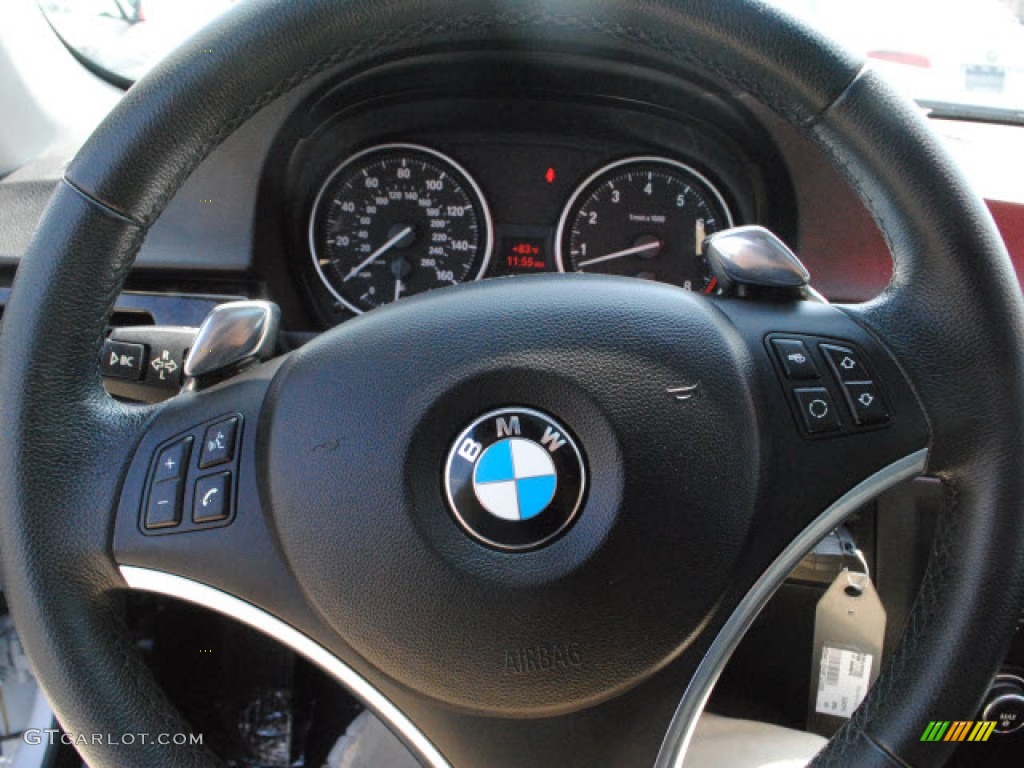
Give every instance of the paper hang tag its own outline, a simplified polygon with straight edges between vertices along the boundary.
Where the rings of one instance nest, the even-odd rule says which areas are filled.
[[[887,614],[868,575],[843,570],[818,603],[815,616],[808,729],[827,737],[833,734],[860,704],[880,671]]]

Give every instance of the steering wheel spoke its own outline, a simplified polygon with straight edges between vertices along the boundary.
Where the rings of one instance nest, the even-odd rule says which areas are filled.
[[[260,413],[269,383],[281,360],[257,368],[207,391],[183,393],[158,409],[139,440],[121,490],[113,538],[113,556],[118,566],[142,568],[195,581],[250,600],[257,596],[277,608],[296,603],[293,583],[275,545],[275,534],[261,503],[256,446]]]
[[[679,765],[707,697],[730,656],[765,604],[803,557],[854,511],[898,483],[925,472],[931,435],[927,419],[899,364],[881,342],[858,322],[855,310],[812,302],[779,303],[724,300],[716,302],[739,332],[750,355],[754,397],[758,398],[756,425],[762,447],[762,481],[748,535],[731,572],[731,580],[699,643],[702,653],[673,718],[657,763],[659,768]]]
[[[315,610],[282,551],[274,515],[261,499],[261,478],[267,478],[260,428],[265,428],[267,403],[275,400],[273,379],[289,361],[280,358],[210,390],[180,395],[157,409],[137,444],[122,487],[113,536],[113,558],[128,588],[192,602],[268,634],[319,667],[361,699],[425,766],[513,765],[559,766],[576,761],[640,764],[654,761],[682,685],[699,665],[698,643],[645,683],[595,706],[521,719],[464,712],[401,685],[368,664]],[[557,639],[503,648],[495,668],[509,686],[534,684],[538,676],[558,680],[583,662],[584,647]],[[431,666],[459,668],[463,660],[432,658],[444,650],[425,647],[413,650]],[[213,514],[203,509],[203,489],[216,488],[229,497]],[[312,457],[340,451],[334,440],[307,446]],[[380,541],[380,566],[387,569],[388,544]],[[334,591],[364,593],[353,584],[336,584]],[[301,514],[315,517],[318,511],[308,506]],[[224,485],[207,482],[230,476]]]
[[[778,304],[732,300],[718,302],[748,344],[756,381],[758,428],[763,442],[764,482],[760,494],[756,539],[766,547],[765,557],[773,556],[839,500],[861,488],[858,497],[889,477],[887,470],[928,448],[930,437],[928,421],[898,362],[876,337],[866,331],[855,319],[856,315],[842,308],[808,301]]]

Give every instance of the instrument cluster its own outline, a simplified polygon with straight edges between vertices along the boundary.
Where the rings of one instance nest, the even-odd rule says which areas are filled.
[[[725,191],[703,170],[683,158],[647,153],[616,157],[573,178],[570,189],[557,206],[539,213],[528,188],[536,188],[536,196],[559,203],[551,193],[561,174],[558,149],[536,152],[548,162],[525,162],[533,171],[531,178],[520,165],[506,168],[506,182],[522,185],[518,193],[493,195],[486,182],[479,181],[470,163],[426,144],[398,142],[365,146],[341,161],[323,180],[311,207],[308,226],[309,260],[318,280],[339,306],[358,314],[414,294],[493,276],[555,271],[615,274],[667,283],[708,294],[717,289],[703,257],[704,238],[737,223]],[[503,147],[497,147],[489,166],[501,168]],[[492,210],[492,197],[502,197],[500,212]]]

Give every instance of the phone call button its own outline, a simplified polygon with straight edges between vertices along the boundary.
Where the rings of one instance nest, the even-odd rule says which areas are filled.
[[[226,472],[217,474],[200,477],[196,482],[193,498],[193,522],[198,523],[208,523],[226,519],[229,515],[230,506],[229,499],[231,484],[231,472]]]

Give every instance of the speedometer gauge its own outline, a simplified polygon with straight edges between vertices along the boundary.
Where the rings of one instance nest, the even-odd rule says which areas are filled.
[[[619,161],[601,169],[584,181],[570,199],[561,217],[556,238],[556,260],[560,271],[595,272],[630,276],[669,283],[695,291],[712,292],[715,287],[704,258],[703,245],[705,237],[733,225],[732,217],[723,197],[710,181],[691,167],[670,159],[655,157],[636,157]]]
[[[406,296],[475,279],[485,272],[492,248],[493,229],[489,211],[479,187],[462,167],[436,150],[409,144],[388,144],[367,149],[349,158],[328,177],[313,204],[309,234],[314,266],[325,286],[342,305],[358,314]]]

